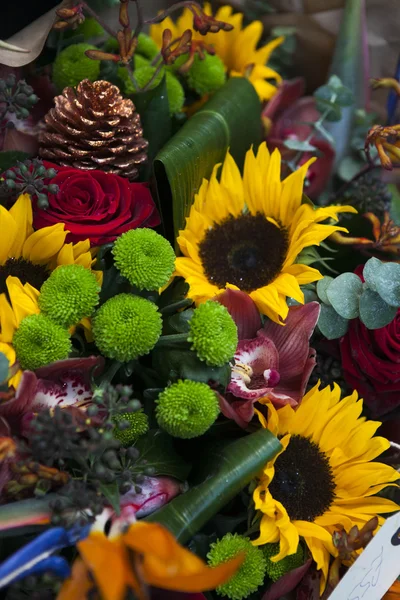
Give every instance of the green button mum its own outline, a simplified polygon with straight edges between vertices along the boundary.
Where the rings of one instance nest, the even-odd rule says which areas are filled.
[[[217,396],[213,390],[206,384],[189,380],[180,380],[164,390],[159,396],[157,400],[156,416],[159,426],[172,436],[174,437],[186,439],[197,437],[205,433],[215,421],[219,413],[219,405]]]
[[[67,359],[72,347],[68,330],[62,327],[43,314],[35,314],[25,317],[21,322],[19,327],[15,332],[12,343],[16,352],[16,355],[22,369],[34,370],[58,360]]]
[[[197,92],[201,96],[207,94],[211,94],[218,90],[226,82],[226,74],[224,65],[220,57],[216,55],[212,55],[205,53],[204,59],[200,59],[196,54],[193,64],[187,74],[187,79],[189,87]]]
[[[128,294],[119,294],[105,302],[96,312],[92,321],[92,330],[95,343],[103,355],[109,358],[124,362],[135,359],[150,352],[161,335],[162,327],[162,318],[155,304],[141,297]]]
[[[130,446],[149,430],[148,418],[141,408],[141,410],[134,412],[128,412],[121,415],[115,416],[113,420],[116,425],[113,432],[115,438],[121,442],[124,447]],[[121,427],[124,423],[127,427]]]
[[[264,554],[267,560],[266,567],[268,577],[274,582],[279,580],[284,575],[290,571],[301,566],[304,562],[304,553],[302,545],[299,542],[297,550],[294,554],[287,556],[281,560],[274,562],[270,558],[279,554],[280,546],[280,542],[276,543],[271,543],[260,547]]]
[[[188,341],[192,342],[192,348],[197,354],[200,359],[211,366],[222,366],[234,357],[238,342],[238,335],[236,325],[226,308],[217,302],[209,300],[195,308],[190,324],[190,329],[188,337]]]
[[[75,264],[59,266],[42,285],[38,302],[41,311],[63,327],[67,328],[78,323],[82,318],[91,316],[91,315],[99,301],[99,297],[100,287],[93,272],[81,265]]]
[[[233,600],[241,600],[247,597],[258,589],[264,582],[266,570],[266,559],[260,549],[253,546],[249,538],[235,534],[229,533],[211,545],[210,550],[207,556],[209,565],[213,567],[225,562],[242,552],[246,553],[244,561],[239,569],[232,578],[222,585],[216,588],[217,593]]]
[[[89,58],[85,55],[85,51],[91,49],[96,49],[96,46],[84,43],[70,45],[59,53],[53,65],[53,82],[60,93],[64,88],[69,86],[74,87],[84,79],[88,79],[93,82],[98,78],[100,71],[100,62]]]
[[[170,243],[163,237],[151,229],[145,228],[139,228],[127,232],[121,235],[116,241],[113,248],[113,252],[115,265],[120,272],[131,284],[136,286],[139,290],[157,290],[165,285],[169,280],[173,273],[175,265],[175,253]]]

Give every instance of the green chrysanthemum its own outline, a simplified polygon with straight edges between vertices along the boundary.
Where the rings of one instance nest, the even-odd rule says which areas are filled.
[[[84,79],[88,79],[93,82],[98,78],[100,70],[100,62],[89,58],[85,55],[85,51],[91,49],[96,49],[95,46],[85,43],[82,43],[69,46],[60,52],[53,65],[53,81],[59,91],[62,91],[65,87],[70,86],[74,87]]]
[[[159,396],[156,402],[157,406],[156,415],[159,426],[172,436],[174,437],[186,439],[197,437],[205,433],[215,421],[219,413],[219,405],[217,397],[215,393],[207,384],[188,380],[180,380],[164,390]]]
[[[226,76],[224,64],[219,56],[205,53],[205,57],[202,61],[196,54],[193,64],[187,74],[187,79],[189,87],[197,92],[201,96],[213,93],[219,89],[226,82]]]
[[[188,341],[192,342],[192,348],[197,354],[200,359],[211,366],[221,366],[233,358],[238,342],[238,335],[236,325],[226,308],[222,305],[212,300],[209,300],[201,304],[194,311],[192,319],[190,321],[190,329],[188,337]]]
[[[83,35],[85,40],[105,35],[105,32],[103,28],[95,19],[90,17],[86,17],[83,23],[80,24],[75,31],[71,31],[71,35]]]
[[[233,600],[240,600],[247,597],[254,592],[263,584],[266,571],[266,559],[260,549],[252,545],[250,539],[240,535],[228,533],[221,539],[211,545],[210,550],[207,556],[209,565],[214,567],[233,558],[243,551],[245,554],[245,559],[238,571],[233,576],[230,580],[216,588],[217,593]]]
[[[128,96],[137,92],[129,76],[128,70],[124,66],[119,66],[117,72],[118,76],[124,83],[124,91]],[[146,66],[150,66],[150,62],[145,58],[139,54],[135,54],[131,67],[134,69],[139,68]],[[117,52],[118,48],[111,49],[107,51]],[[111,40],[114,38],[110,38]]]
[[[38,302],[41,311],[63,327],[67,328],[78,323],[82,318],[90,316],[98,303],[99,297],[100,287],[93,272],[81,265],[74,264],[60,266],[54,270],[48,279],[41,287]]]
[[[13,338],[13,344],[16,354],[18,360],[22,369],[34,370],[58,360],[67,358],[72,348],[70,338],[68,331],[43,314],[34,314],[26,317],[22,320],[19,327],[16,331]]]
[[[135,58],[137,53],[151,60],[159,53],[159,49],[157,45],[151,37],[142,32],[138,37],[138,44],[136,49]]]
[[[156,305],[146,299],[128,294],[120,294],[108,300],[98,309],[93,318],[92,329],[95,343],[104,356],[124,362],[130,361],[148,353],[154,346],[161,335],[162,327],[162,319]]]
[[[116,426],[113,432],[115,438],[121,442],[123,446],[130,446],[138,440],[142,435],[146,434],[149,429],[148,416],[141,410],[134,412],[128,412],[113,418],[113,420]],[[118,425],[123,423],[124,421],[128,426],[123,428]]]
[[[302,545],[299,543],[296,553],[289,555],[277,562],[272,562],[270,557],[276,556],[279,552],[280,545],[278,541],[277,543],[270,543],[260,547],[266,559],[266,571],[269,578],[274,582],[293,569],[301,566],[304,562],[304,553]]]
[[[141,290],[156,290],[164,286],[169,280],[173,273],[175,264],[175,253],[170,243],[163,237],[151,229],[147,228],[140,228],[130,230],[120,236],[116,241],[113,248],[114,261],[117,268],[120,272],[131,284],[136,286]]]
[[[170,113],[173,114],[180,112],[183,106],[185,98],[182,86],[176,77],[170,72],[161,69],[151,84],[149,89],[152,89],[159,85],[165,73],[166,76],[166,84]],[[140,88],[145,87],[154,75],[156,68],[149,64],[141,66],[137,63],[134,73],[135,78]],[[125,91],[128,95],[136,93],[133,83],[129,80],[125,80]]]

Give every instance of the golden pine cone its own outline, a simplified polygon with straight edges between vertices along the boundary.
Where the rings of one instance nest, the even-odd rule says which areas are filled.
[[[139,115],[132,101],[122,97],[119,88],[104,80],[92,82],[86,79],[78,84],[77,88],[68,87],[64,89],[61,95],[55,97],[55,107],[50,110],[44,118],[46,126],[39,136],[39,153],[41,157],[57,164],[87,170],[98,169],[134,180],[138,175],[138,166],[147,160],[148,141],[144,139]]]

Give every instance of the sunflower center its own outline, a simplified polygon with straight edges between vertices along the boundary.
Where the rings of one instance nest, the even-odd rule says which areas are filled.
[[[264,215],[259,213],[255,215],[246,214],[236,217],[230,216],[207,231],[199,246],[199,255],[208,281],[220,287],[224,287],[226,283],[230,283],[249,293],[272,282],[280,272],[286,256],[289,245],[287,231],[277,226],[266,219]]]
[[[8,276],[13,276],[18,277],[22,284],[29,283],[38,290],[47,279],[50,274],[46,266],[40,265],[36,265],[22,258],[9,258],[4,265],[0,266],[0,293],[4,293],[8,294],[7,290],[6,281]]]
[[[303,520],[312,522],[326,511],[333,502],[335,486],[333,475],[327,456],[319,449],[318,445],[307,438],[293,434],[286,450],[277,459],[275,463],[275,475],[268,489],[274,498],[283,504],[291,520]]]

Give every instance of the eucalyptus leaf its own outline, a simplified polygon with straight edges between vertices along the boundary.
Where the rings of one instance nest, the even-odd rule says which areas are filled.
[[[353,178],[361,169],[365,163],[359,158],[352,156],[345,156],[342,160],[338,166],[338,175],[342,180],[347,182],[353,179]]]
[[[368,329],[378,329],[386,326],[394,319],[397,313],[397,308],[389,305],[384,301],[378,293],[368,289],[364,289],[359,301],[359,313],[360,319]]]
[[[353,273],[343,273],[333,280],[326,291],[327,296],[332,306],[340,316],[346,319],[352,319],[357,317],[359,312],[358,305],[359,296],[362,292],[362,283],[359,277]]]
[[[314,152],[316,149],[316,147],[306,140],[290,139],[291,138],[284,140],[284,146],[289,149],[298,151],[307,152]]]
[[[333,278],[329,276],[325,276],[324,278],[318,281],[316,287],[317,293],[322,302],[328,305],[329,306],[331,306],[331,303],[327,295],[327,290],[331,283],[334,279]]]
[[[6,381],[8,377],[9,367],[9,362],[5,354],[1,352],[0,353],[0,384]]]
[[[257,476],[262,468],[281,450],[281,443],[266,429],[261,429],[256,432],[229,443],[222,450],[213,453],[212,457],[206,464],[208,475],[201,483],[173,500],[158,511],[148,516],[144,520],[163,524],[177,538],[180,543],[185,544],[194,535],[216,514]]]
[[[383,263],[375,275],[375,280],[376,290],[384,301],[392,307],[400,307],[400,264],[392,262],[390,263]]]
[[[377,291],[376,286],[376,277],[383,264],[378,258],[372,257],[365,263],[363,271],[363,276],[365,281],[368,285],[368,287],[374,291]]]
[[[135,444],[140,453],[140,458],[147,461],[146,467],[151,467],[154,471],[155,476],[163,475],[176,478],[181,481],[185,481],[191,469],[191,465],[187,462],[175,450],[171,436],[158,429],[152,429],[146,435],[141,437]]]
[[[338,314],[333,307],[322,304],[318,322],[318,326],[322,334],[329,340],[336,339],[343,336],[347,332],[349,321]]]
[[[261,139],[261,105],[257,94],[253,86],[247,79],[234,77],[228,80],[199,111],[194,114],[169,141],[155,157],[154,168],[158,192],[168,237],[173,238],[184,225],[185,219],[188,215],[195,195],[198,191],[203,179],[210,176],[215,164],[223,162],[228,148],[241,169],[245,155],[252,145],[257,147]]]

